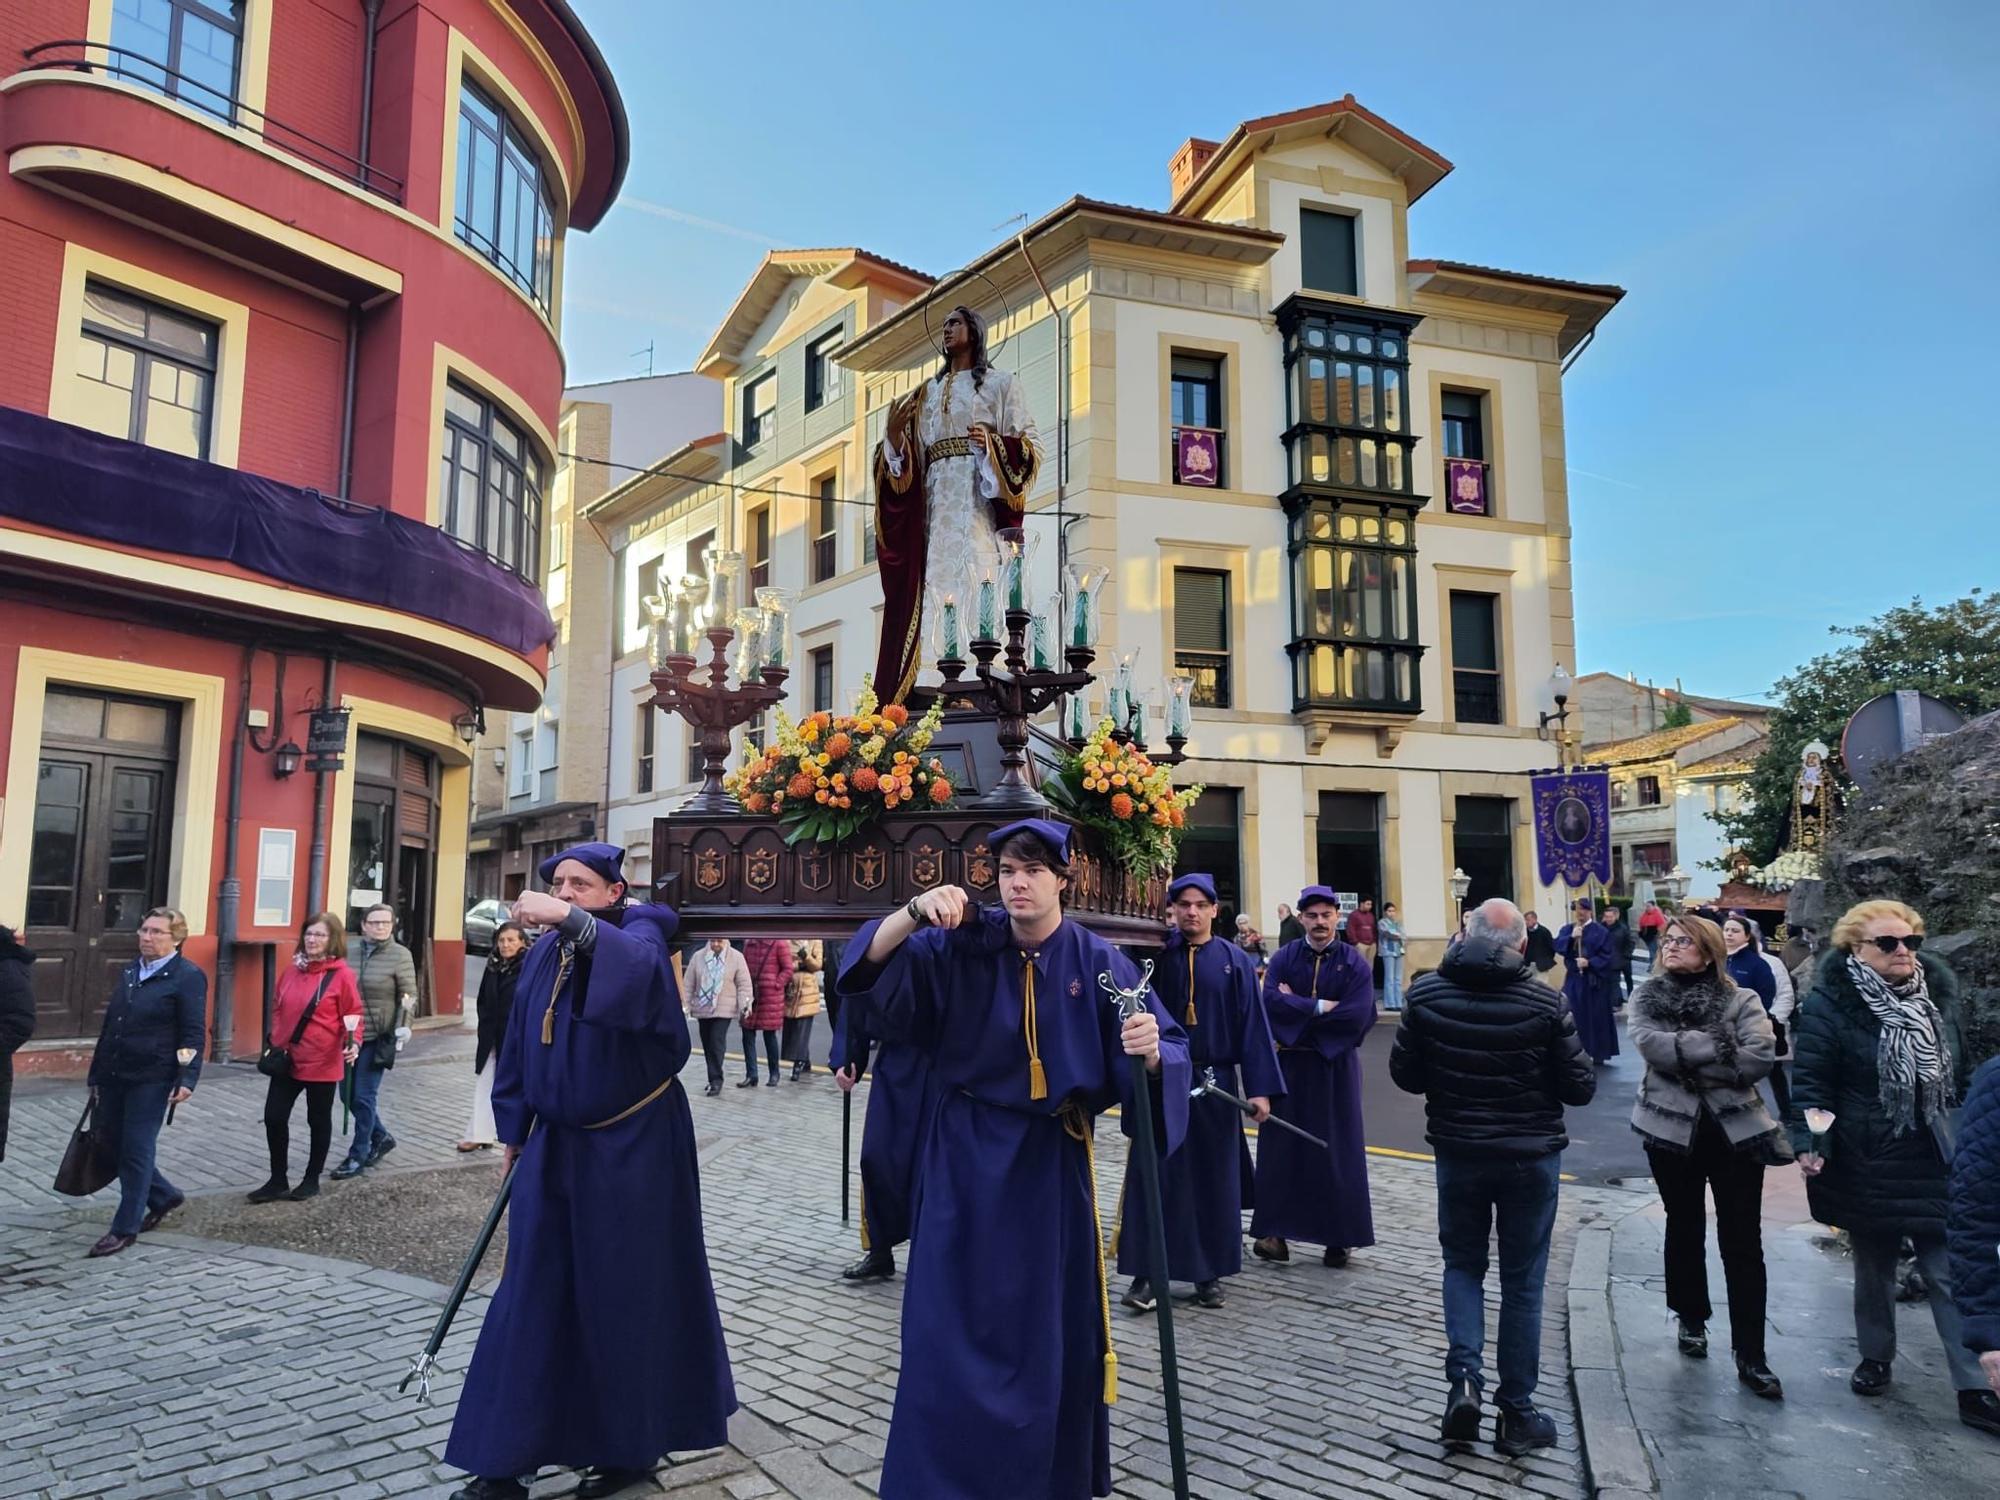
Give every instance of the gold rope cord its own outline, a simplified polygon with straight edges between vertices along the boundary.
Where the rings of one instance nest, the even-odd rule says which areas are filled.
[[[1116,1404],[1118,1395],[1117,1380],[1118,1361],[1113,1345],[1107,1269],[1095,1171],[1092,1121],[1074,1102],[1066,1102],[1057,1115],[1066,1133],[1084,1145],[1094,1230],[1093,1242],[1096,1253],[1097,1280],[1105,1351],[1103,1362],[1103,1400],[1106,1405]]]
[[[541,1041],[544,1046],[552,1044],[556,1006],[564,985],[569,978],[574,962],[574,948],[565,943],[560,952],[558,966],[548,1006],[542,1019]]]
[[[1021,955],[1024,963],[1023,976],[1024,1007],[1023,1012],[1023,1028],[1029,1062],[1031,1100],[1047,1099],[1048,1091],[1045,1068],[1039,1056],[1034,962],[1037,955],[1023,951]]]
[[[1191,943],[1188,947],[1188,967],[1186,1017],[1185,1024],[1191,1026],[1197,1024],[1195,1001],[1195,971],[1196,949]]]
[[[674,1078],[670,1077],[642,1099],[615,1115],[605,1120],[584,1126],[587,1130],[600,1130],[616,1124],[634,1115],[662,1096],[674,1083]]]

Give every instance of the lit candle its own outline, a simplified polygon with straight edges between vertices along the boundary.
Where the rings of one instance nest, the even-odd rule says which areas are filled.
[[[1169,738],[1187,738],[1191,727],[1191,696],[1194,685],[1193,676],[1177,673],[1167,678],[1167,734]]]
[[[1087,740],[1089,733],[1088,715],[1084,694],[1079,692],[1071,695],[1067,701],[1067,723],[1066,738],[1076,741]]]
[[[946,595],[941,604],[940,645],[940,658],[947,660],[955,660],[960,658],[960,637],[957,605],[952,597]]]
[[[1108,569],[1098,564],[1070,563],[1067,569],[1073,602],[1073,614],[1068,643],[1073,648],[1089,649],[1096,647],[1099,627],[1099,592],[1108,576]]]

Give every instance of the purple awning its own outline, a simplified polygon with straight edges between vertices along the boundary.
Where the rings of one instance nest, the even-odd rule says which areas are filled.
[[[460,629],[524,656],[549,643],[555,632],[540,590],[429,525],[386,510],[348,505],[256,475],[147,448],[20,410],[0,406],[0,514],[100,541],[191,557],[221,560],[284,584],[422,617]]]

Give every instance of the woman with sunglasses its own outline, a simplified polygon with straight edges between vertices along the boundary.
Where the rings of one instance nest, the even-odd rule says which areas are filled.
[[[1630,1122],[1642,1138],[1666,1216],[1664,1256],[1667,1303],[1678,1320],[1678,1348],[1688,1358],[1706,1358],[1711,1308],[1706,1254],[1707,1196],[1712,1193],[1729,1309],[1731,1340],[1739,1381],[1760,1398],[1782,1400],[1782,1384],[1766,1362],[1767,1280],[1761,1240],[1761,1212],[1765,1166],[1784,1159],[1781,1130],[1764,1106],[1757,1084],[1771,1071],[1775,1050],[1773,1028],[1760,996],[1732,977],[1723,932],[1706,918],[1684,915],[1669,920],[1660,944],[1660,967],[1636,987],[1628,1006],[1630,1038],[1647,1065]]]
[[[1895,1284],[1899,1239],[1911,1238],[1958,1398],[1962,1421],[2000,1436],[2000,1404],[1963,1340],[1945,1244],[1948,1182],[1955,1110],[1968,1074],[1960,1031],[1957,980],[1940,960],[1919,957],[1925,927],[1919,913],[1900,902],[1877,900],[1854,905],[1838,922],[1809,994],[1795,1017],[1791,1128],[1814,1219],[1847,1230],[1853,1247],[1855,1317],[1860,1359],[1849,1385],[1858,1396],[1878,1397],[1890,1386],[1896,1349]]]

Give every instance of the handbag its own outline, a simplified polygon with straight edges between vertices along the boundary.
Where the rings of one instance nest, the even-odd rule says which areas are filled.
[[[296,1047],[312,1017],[331,978],[331,971],[322,974],[320,982],[287,1043],[283,1048],[267,1041],[259,1056],[256,1066],[259,1072],[273,1078],[289,1078],[293,1076],[293,1064],[292,1049]]]
[[[94,1119],[97,1096],[93,1089],[68,1143],[53,1183],[55,1191],[71,1197],[87,1197],[109,1184],[117,1175],[117,1146],[95,1128]]]

